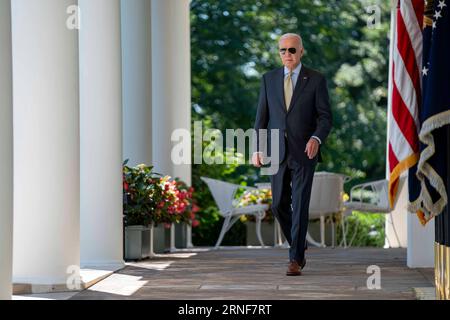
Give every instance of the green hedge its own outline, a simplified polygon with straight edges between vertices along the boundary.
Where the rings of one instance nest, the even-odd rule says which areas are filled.
[[[383,247],[385,243],[385,214],[368,214],[355,211],[353,214],[345,219],[347,232],[347,245],[351,240],[354,237],[352,244],[353,247],[362,247],[366,246],[379,247]],[[337,231],[337,243],[339,244],[342,240],[342,229],[341,224],[338,224]]]

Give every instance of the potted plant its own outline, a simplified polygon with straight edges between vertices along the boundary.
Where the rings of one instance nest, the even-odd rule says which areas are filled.
[[[198,210],[198,206],[194,203],[192,195],[194,190],[181,180],[153,172],[153,167],[142,164],[135,167],[129,167],[126,160],[123,166],[124,213],[125,238],[125,259],[142,259],[150,256],[155,252],[163,252],[167,250],[166,231],[174,223],[186,223],[196,227],[199,223],[195,218],[195,214]]]
[[[129,167],[126,160],[123,166],[123,180],[124,200],[123,213],[124,211],[125,241],[124,247],[125,259],[141,259],[151,256],[152,250],[150,243],[151,241],[151,233],[150,226],[154,218],[154,214],[162,193],[159,183],[155,183],[156,178],[153,172],[153,167],[142,164],[135,167]]]
[[[162,192],[160,200],[155,211],[154,220],[156,224],[163,223],[166,228],[170,229],[173,224],[175,224],[175,243],[171,243],[171,246],[184,247],[187,241],[186,236],[186,229],[184,227],[188,224],[194,227],[198,226],[199,222],[195,218],[195,214],[199,211],[198,207],[193,200],[193,195],[194,189],[178,178],[173,178],[169,176],[165,176],[160,178],[159,182]]]

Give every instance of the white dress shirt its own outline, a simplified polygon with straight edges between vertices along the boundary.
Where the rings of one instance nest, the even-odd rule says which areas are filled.
[[[291,79],[292,77],[292,82],[293,88],[294,90],[298,79],[298,77],[300,73],[302,65],[302,63],[300,63],[292,72]],[[284,67],[284,74],[285,78],[286,78],[290,71],[287,67]]]

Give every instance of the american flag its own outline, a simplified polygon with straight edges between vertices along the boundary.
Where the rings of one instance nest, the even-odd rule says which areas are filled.
[[[418,162],[420,149],[418,136],[420,128],[419,113],[422,98],[421,89],[422,54],[423,45],[422,28],[424,5],[424,0],[399,0],[397,6],[393,32],[390,82],[390,102],[388,120],[389,143],[388,148],[389,183],[389,201],[392,209],[398,193],[399,179],[403,172],[415,166]]]

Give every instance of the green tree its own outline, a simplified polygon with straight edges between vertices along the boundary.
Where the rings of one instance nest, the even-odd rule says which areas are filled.
[[[287,32],[296,32],[302,35],[306,53],[303,59],[304,64],[322,72],[328,80],[333,114],[333,129],[323,148],[324,163],[320,164],[318,169],[348,174],[354,178],[346,187],[346,191],[354,184],[368,180],[383,178],[385,174],[386,116],[388,67],[389,8],[387,1],[376,2],[381,10],[381,22],[369,29],[366,7],[375,3],[366,1],[308,0],[275,1],[267,0],[249,1],[245,0],[191,0],[192,84],[193,121],[204,121],[205,127],[216,128],[223,131],[227,128],[253,128],[261,75],[280,65],[276,41],[280,35]],[[267,180],[248,164],[229,168],[223,165],[217,166],[193,165],[193,179],[197,191],[206,189],[198,178],[203,175],[226,180],[251,184],[258,180]],[[211,211],[212,202],[206,201],[203,208]],[[216,225],[221,222],[216,215]],[[203,232],[200,226],[198,233]]]

